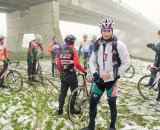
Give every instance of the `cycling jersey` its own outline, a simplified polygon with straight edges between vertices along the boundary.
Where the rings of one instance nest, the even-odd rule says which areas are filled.
[[[56,58],[58,54],[61,50],[62,48],[60,44],[56,42],[52,42],[54,43],[50,43],[48,46],[48,50],[51,52],[51,56],[55,58]]]
[[[78,58],[78,54],[76,50],[72,45],[69,45],[66,47],[59,53],[58,58],[58,69],[60,73],[60,74],[65,73],[65,74],[72,73],[74,71],[75,73],[76,69],[78,69],[82,72],[86,72],[85,71],[80,64]]]
[[[44,48],[42,44],[42,43],[37,42],[36,40],[32,40],[29,44],[29,47],[27,55],[27,60],[30,60],[32,56],[33,57],[36,57],[38,52],[38,47],[40,47],[40,48],[43,52]]]
[[[91,70],[92,75],[93,74],[98,71],[97,70],[96,63],[98,63],[99,69],[99,74],[101,75],[105,72],[107,72],[111,74],[111,78],[107,80],[105,80],[105,82],[114,81],[116,77],[114,77],[114,68],[115,62],[114,64],[113,58],[115,51],[113,51],[113,46],[112,48],[113,41],[106,42],[105,40],[101,40],[101,42],[99,42],[99,47],[96,53],[95,52],[93,53],[92,54],[89,61],[89,65]],[[120,41],[117,41],[117,49],[121,63],[120,67],[118,67],[118,74],[116,75],[120,75],[126,71],[129,67],[131,63],[130,60],[130,58],[126,45]],[[105,49],[104,47],[105,44]]]
[[[3,61],[8,59],[8,53],[4,44],[3,44],[1,45],[0,46],[0,61]]]
[[[82,46],[83,52],[88,52],[89,50],[89,45],[88,41],[86,42],[82,42]]]
[[[92,40],[90,45],[89,46],[89,56],[91,56],[93,49],[95,41]]]

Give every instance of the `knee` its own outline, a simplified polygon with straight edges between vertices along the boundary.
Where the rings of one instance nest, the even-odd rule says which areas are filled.
[[[107,97],[108,102],[114,102],[112,103],[116,102],[117,98],[117,96],[115,97]]]
[[[90,104],[91,106],[95,106],[98,102],[101,96],[101,95],[94,93],[92,93],[90,97]]]
[[[67,90],[65,88],[61,87],[61,90],[60,95],[64,97],[67,95]]]

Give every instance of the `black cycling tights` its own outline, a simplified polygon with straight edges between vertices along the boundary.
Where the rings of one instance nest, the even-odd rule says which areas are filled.
[[[102,96],[94,93],[93,92],[90,98],[90,110],[89,115],[90,119],[89,126],[90,130],[94,130],[95,124],[95,120],[97,112],[97,104],[99,101],[101,97]],[[110,111],[111,117],[111,121],[110,126],[111,128],[115,128],[115,126],[117,114],[116,99],[118,97],[111,97],[107,99],[109,104]]]

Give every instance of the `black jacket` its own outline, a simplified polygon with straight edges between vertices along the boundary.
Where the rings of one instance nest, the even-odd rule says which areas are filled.
[[[160,67],[160,41],[157,45],[153,46],[152,50],[154,50],[156,52],[154,66],[156,67]]]

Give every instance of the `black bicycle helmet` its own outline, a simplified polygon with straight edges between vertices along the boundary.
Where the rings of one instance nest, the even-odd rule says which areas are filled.
[[[68,35],[65,37],[65,41],[67,45],[73,45],[76,39],[76,37],[72,35]]]

